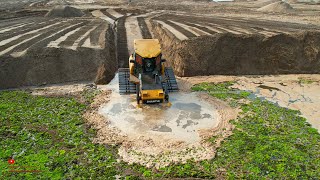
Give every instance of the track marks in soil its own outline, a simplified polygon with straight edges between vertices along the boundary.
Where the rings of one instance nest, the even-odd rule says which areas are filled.
[[[90,13],[95,17],[97,17],[106,21],[110,23],[111,24],[115,23],[114,22],[114,19],[106,15],[100,10],[95,10]]]
[[[123,17],[124,15],[120,13],[113,9],[107,9],[106,11],[111,15],[117,19]]]
[[[129,53],[132,53],[134,50],[133,46],[135,38],[136,39],[141,39],[143,38],[141,30],[138,22],[137,17],[133,16],[129,16],[131,17],[126,18],[125,25],[126,30],[127,44]]]
[[[144,18],[142,17],[137,17],[138,22],[142,35],[143,38],[146,39],[151,39],[152,37],[152,36],[149,30]]]
[[[88,38],[89,44],[87,44],[87,48],[101,48],[105,45],[101,40],[101,34],[105,33],[108,25],[105,21],[97,19],[69,19],[61,20],[57,19],[49,20],[44,19],[34,22],[18,23],[7,28],[2,28],[1,31],[4,32],[0,34],[0,56],[6,55],[10,55],[14,57],[19,57],[24,55],[29,49],[34,48],[41,48],[45,47],[52,48],[66,48],[74,50],[77,50],[78,47],[85,47],[83,45]]]
[[[165,23],[172,27],[176,30],[178,31],[185,36],[189,38],[195,37],[197,36],[184,28],[170,21],[165,20],[164,23]]]
[[[209,17],[207,16],[201,17],[198,15],[182,15],[164,14],[153,18],[153,21],[158,23],[162,25],[162,27],[167,29],[173,33],[177,38],[181,40],[186,39],[181,37],[180,33],[189,38],[200,36],[209,35],[213,35],[217,33],[228,33],[240,35],[243,34],[260,34],[268,37],[283,33],[288,33],[300,31],[305,30],[313,30],[316,28],[320,28],[313,25],[309,25],[293,23],[286,23],[275,21],[265,21],[253,19],[240,19],[234,18],[234,19],[222,17]]]

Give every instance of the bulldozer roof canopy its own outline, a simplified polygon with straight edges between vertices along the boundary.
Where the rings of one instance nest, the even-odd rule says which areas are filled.
[[[135,53],[136,53],[142,57],[145,58],[149,58],[156,57],[161,53],[161,49],[160,44],[158,39],[137,39],[135,40],[134,41],[134,45]]]

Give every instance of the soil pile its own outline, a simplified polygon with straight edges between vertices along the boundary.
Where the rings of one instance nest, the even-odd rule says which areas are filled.
[[[81,17],[85,15],[81,10],[73,7],[67,6],[56,6],[56,7],[49,11],[45,16],[46,17]]]
[[[71,82],[88,81],[92,82],[96,79],[99,84],[108,83],[113,77],[118,68],[118,65],[116,61],[115,46],[114,42],[115,42],[113,29],[101,20],[100,21],[99,30],[93,31],[90,35],[90,47],[85,47],[79,46],[76,50],[61,47],[55,48],[46,46],[53,39],[42,39],[42,44],[30,44],[29,48],[24,55],[18,56],[14,56],[7,54],[0,57],[0,89],[15,88],[25,86],[36,86],[40,85]],[[92,48],[97,46],[100,48]],[[61,36],[62,34],[57,34]]]
[[[271,4],[277,2],[281,2],[281,0],[258,0],[257,3],[258,6],[261,7]]]
[[[288,4],[293,4],[298,3],[298,0],[287,0],[284,2],[290,3]]]
[[[295,73],[316,74],[320,73],[320,32],[307,31],[289,34],[279,34],[274,36],[268,37],[256,34],[248,35],[238,35],[227,33],[221,34],[217,34],[213,36],[206,36],[194,38],[188,40],[180,41],[170,32],[163,29],[160,24],[154,23],[153,26],[155,37],[160,40],[163,54],[167,56],[167,61],[171,64],[175,71],[176,75],[181,76],[216,75],[251,75],[274,74],[290,74]]]
[[[276,12],[285,13],[294,11],[294,10],[291,5],[285,2],[281,2],[283,1],[279,2],[276,2],[265,6],[258,9],[258,11],[265,12]]]

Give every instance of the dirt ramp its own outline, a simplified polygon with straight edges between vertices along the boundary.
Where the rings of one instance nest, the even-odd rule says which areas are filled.
[[[79,9],[73,7],[67,6],[57,6],[55,7],[46,14],[45,17],[81,17],[85,15],[85,13],[84,13]]]
[[[269,37],[251,34],[249,35],[242,34],[240,35],[228,33],[218,34],[210,36],[202,36],[182,41],[178,40],[174,35],[162,27],[158,24],[153,24],[155,36],[161,40],[163,52],[174,68],[177,75],[182,76],[213,75],[245,75],[278,74],[301,73],[320,73],[320,32],[303,32],[290,34],[281,34]]]

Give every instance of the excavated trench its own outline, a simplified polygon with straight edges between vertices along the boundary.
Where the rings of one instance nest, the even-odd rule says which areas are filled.
[[[216,75],[252,75],[275,74],[313,74],[320,73],[320,31],[310,31],[298,32],[287,34],[284,33],[269,37],[257,34],[237,34],[225,33],[195,37],[190,38],[186,40],[180,40],[172,33],[157,22],[153,21],[152,26],[153,32],[156,38],[160,40],[163,52],[175,71],[176,75],[181,76]]]

